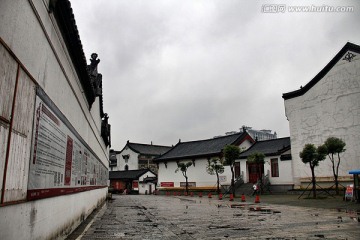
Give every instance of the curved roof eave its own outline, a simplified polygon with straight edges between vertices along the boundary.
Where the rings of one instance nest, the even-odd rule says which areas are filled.
[[[303,87],[297,90],[291,92],[285,93],[283,93],[283,99],[285,100],[301,96],[307,92],[309,90],[327,74],[341,58],[347,51],[351,51],[356,52],[360,54],[360,46],[349,42],[348,41],[345,45],[336,55],[316,76],[309,82]]]

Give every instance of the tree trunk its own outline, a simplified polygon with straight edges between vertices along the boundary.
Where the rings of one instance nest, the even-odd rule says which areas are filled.
[[[338,175],[339,167],[341,159],[340,160],[340,155],[338,152],[337,156],[338,154],[338,160],[336,168],[335,181],[336,191],[336,195],[339,195],[339,188]]]
[[[219,181],[219,176],[218,172],[216,172],[217,178],[217,193],[219,194],[220,193],[220,189],[219,184],[220,186]]]
[[[186,182],[186,192],[188,195],[188,178],[189,177],[185,176]]]
[[[231,183],[232,193],[235,198],[235,191],[234,176],[234,170],[232,165],[231,167],[232,176]]]
[[[338,184],[339,186],[338,179],[338,175],[335,175],[334,177],[335,185],[336,195],[339,195],[339,187]]]
[[[315,200],[316,196],[316,180],[314,170],[315,166],[310,165],[312,176],[312,183],[313,187],[312,185],[313,197]]]
[[[259,176],[260,187],[259,185],[260,190],[260,194],[264,193],[263,192],[262,176],[262,166],[259,162],[258,164]]]

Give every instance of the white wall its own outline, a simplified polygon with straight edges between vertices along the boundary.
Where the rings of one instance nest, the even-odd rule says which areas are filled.
[[[348,171],[352,169],[360,169],[360,66],[360,54],[355,53],[357,56],[350,62],[341,59],[328,73],[328,74],[307,92],[301,96],[285,100],[285,109],[286,115],[289,121],[293,162],[293,174],[296,185],[300,185],[301,178],[311,177],[310,167],[301,162],[299,155],[306,143],[312,143],[317,146],[324,143],[327,138],[331,136],[337,137],[343,139],[346,143],[346,152],[341,155],[342,160],[339,170],[339,175],[343,177],[350,177]],[[316,168],[315,173],[317,177],[332,177],[331,162],[327,159]]]
[[[135,170],[139,169],[138,166],[138,155],[140,155],[127,147],[125,147],[120,153],[116,154],[117,162],[117,166],[113,168],[113,171],[124,171],[125,169],[125,165],[128,165],[128,170]],[[123,157],[122,156],[125,155],[129,155],[128,163],[125,163],[125,161]]]
[[[100,115],[96,106],[90,111],[74,67],[71,62],[67,50],[55,23],[54,17],[49,13],[46,5],[49,1],[36,0],[32,1],[25,1],[1,0],[0,5],[0,35],[5,44],[10,48],[20,63],[24,66],[35,81],[46,93],[103,163],[108,167],[108,151],[100,135]],[[0,239],[46,239],[63,238],[72,230],[97,206],[106,199],[107,188],[103,188],[84,192],[26,202],[22,202],[0,207]],[[14,142],[11,147],[20,151],[22,146]],[[28,168],[24,168],[23,176],[27,176]],[[39,21],[43,24],[45,30],[40,26]],[[30,6],[33,1],[35,10]],[[30,108],[25,111],[33,110]],[[40,19],[35,16],[39,15]],[[97,100],[94,104],[98,104]]]
[[[33,201],[20,204],[12,205],[0,208],[0,229],[1,227],[0,236],[2,240],[11,239],[23,240],[32,239],[63,239],[80,224],[82,220],[86,218],[91,213],[93,209],[100,205],[105,199],[107,189],[101,189],[63,196]]]
[[[216,187],[216,182],[217,180],[216,175],[211,175],[206,172],[206,166],[208,162],[207,159],[197,159],[195,162],[195,168],[193,165],[188,168],[187,174],[188,178],[188,182],[196,182],[196,187]],[[168,163],[166,168],[164,163],[159,163],[158,183],[160,187],[161,182],[174,182],[174,187],[180,187],[180,182],[185,182],[185,177],[183,176],[181,171],[175,172],[177,168],[177,163],[174,161]],[[221,184],[230,184],[231,180],[231,171],[229,166],[225,166],[225,170],[223,174],[219,174],[222,176],[226,176],[226,182],[222,182]],[[180,162],[186,162],[191,160],[184,160]]]
[[[291,160],[281,161],[279,156],[275,157],[269,157],[265,158],[264,170],[265,174],[268,174],[271,185],[293,184],[292,171],[292,162]],[[278,160],[279,173],[279,177],[272,177],[271,174],[271,159],[275,159],[273,158],[277,158]]]
[[[274,156],[272,157],[267,157],[263,160],[265,160],[264,167],[264,173],[265,175],[269,173],[269,179],[271,184],[274,185],[289,184],[293,184],[292,169],[292,162],[291,160],[283,161],[280,160],[280,156]],[[247,164],[247,160],[240,160],[240,170],[243,177],[244,182],[247,183],[249,180]],[[279,177],[271,177],[271,164],[270,160],[274,158],[278,158],[279,173]]]
[[[51,47],[42,28],[39,24],[35,14],[28,1],[19,1],[5,0],[0,2],[0,19],[3,24],[0,30],[0,35],[4,42],[9,45],[11,49],[46,93],[67,118],[78,132],[103,161],[107,165],[108,152],[100,135],[101,130],[98,123],[100,119],[99,113],[95,113],[91,115],[74,67],[70,61],[69,55],[66,49],[64,48],[65,44],[59,36],[60,32],[52,21],[55,21],[53,16],[48,14],[47,6],[40,0],[33,1],[39,15],[49,37],[54,50]]]
[[[147,182],[149,183],[142,183],[144,179],[144,178],[151,177],[156,177],[156,175],[149,171],[143,175],[139,178],[139,194],[151,194],[155,191],[156,185],[153,183]],[[151,193],[150,190],[150,185],[151,187]]]

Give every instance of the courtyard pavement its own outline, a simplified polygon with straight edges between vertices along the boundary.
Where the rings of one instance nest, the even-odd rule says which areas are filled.
[[[254,203],[254,197],[246,196],[246,202],[242,202],[238,196],[233,202],[226,198],[219,200],[214,196],[210,199],[206,197],[143,195],[113,195],[113,199],[108,201],[83,224],[69,236],[67,240],[80,239],[207,239],[268,239],[272,240],[279,239],[360,239],[360,204],[344,201],[339,197],[329,197],[322,199],[310,199],[302,198],[298,199],[298,195],[260,195],[260,203]]]

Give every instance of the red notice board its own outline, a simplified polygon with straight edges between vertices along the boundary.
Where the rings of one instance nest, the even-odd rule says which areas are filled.
[[[163,187],[174,187],[174,182],[161,182],[160,186]]]

